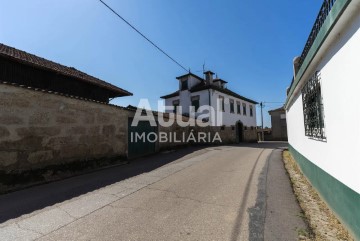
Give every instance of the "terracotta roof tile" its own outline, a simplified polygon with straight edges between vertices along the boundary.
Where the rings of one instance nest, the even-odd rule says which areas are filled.
[[[91,84],[107,89],[116,93],[120,96],[125,96],[132,95],[132,93],[99,79],[95,77],[91,76],[72,67],[68,67],[54,62],[23,51],[17,49],[0,43],[0,56],[2,56],[10,58],[25,64],[31,65],[40,68],[48,70],[62,74],[71,77],[75,78],[81,81],[84,81]]]

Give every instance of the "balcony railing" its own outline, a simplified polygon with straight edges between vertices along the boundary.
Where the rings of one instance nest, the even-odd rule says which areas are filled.
[[[315,40],[320,30],[324,23],[332,8],[337,0],[325,0],[321,7],[320,11],[315,22],[302,53],[300,57],[299,66],[300,69],[302,65]]]

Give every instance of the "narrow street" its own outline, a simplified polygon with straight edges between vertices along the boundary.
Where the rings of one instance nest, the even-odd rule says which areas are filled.
[[[5,195],[0,196],[0,240],[214,240],[297,240],[299,230],[305,230],[306,226],[301,217],[301,212],[293,193],[281,159],[282,147],[286,147],[287,143],[264,143],[233,146],[193,148],[160,154],[134,161],[127,165],[99,171],[58,182],[52,183]]]

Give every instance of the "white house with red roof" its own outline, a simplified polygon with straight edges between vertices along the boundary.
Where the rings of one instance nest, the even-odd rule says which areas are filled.
[[[160,97],[165,100],[165,106],[174,106],[173,110],[166,110],[166,112],[178,112],[183,115],[190,115],[190,108],[193,107],[196,112],[196,116],[208,113],[210,111],[202,109],[205,106],[210,106],[214,109],[215,116],[210,115],[208,120],[211,126],[235,126],[237,123],[247,127],[256,127],[256,106],[257,102],[248,98],[242,96],[234,92],[227,88],[227,81],[218,78],[214,78],[214,72],[208,71],[204,72],[205,78],[202,78],[192,73],[185,74],[176,78],[179,82],[179,86],[178,90],[170,94]]]

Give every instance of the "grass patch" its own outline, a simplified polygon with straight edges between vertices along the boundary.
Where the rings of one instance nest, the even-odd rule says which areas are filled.
[[[283,154],[284,165],[290,177],[293,189],[296,196],[303,211],[303,214],[311,229],[312,233],[308,234],[302,230],[298,230],[299,238],[301,240],[323,241],[326,240],[335,240],[352,241],[354,240],[326,204],[304,175],[289,151],[284,151]]]

